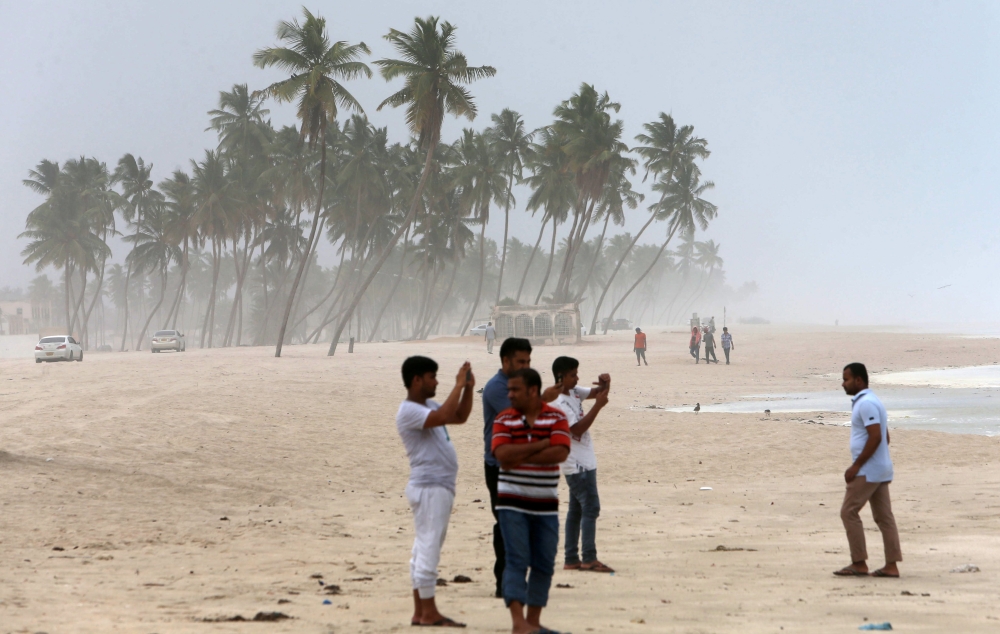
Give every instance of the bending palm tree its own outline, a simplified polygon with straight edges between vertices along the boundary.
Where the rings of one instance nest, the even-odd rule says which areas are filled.
[[[161,281],[159,298],[149,314],[138,337],[136,351],[140,350],[145,335],[151,322],[161,307],[166,293],[168,268],[171,261],[180,257],[179,249],[170,238],[170,221],[167,208],[162,202],[151,206],[138,222],[136,233],[124,239],[134,245],[132,250],[126,258],[126,263],[141,274],[147,271],[158,271]]]
[[[254,55],[254,64],[261,68],[276,66],[291,73],[291,77],[273,84],[261,92],[282,102],[298,101],[298,116],[301,121],[301,138],[307,140],[311,148],[318,142],[321,148],[319,187],[309,238],[290,292],[278,337],[275,356],[280,357],[286,329],[303,272],[308,264],[316,242],[326,178],[326,147],[325,136],[328,124],[336,119],[339,106],[363,112],[359,103],[338,80],[349,80],[362,76],[371,77],[371,72],[367,65],[357,60],[362,53],[370,54],[368,47],[363,43],[352,45],[342,41],[331,44],[326,31],[326,21],[303,8],[305,20],[301,25],[296,21],[278,23],[277,38],[286,42],[291,46],[260,49]]]
[[[420,148],[427,152],[422,173],[409,210],[361,285],[341,319],[333,335],[328,355],[334,356],[339,339],[366,290],[392,252],[400,237],[415,217],[427,179],[431,171],[434,151],[439,142],[441,126],[445,112],[458,116],[464,116],[471,120],[476,116],[476,108],[471,95],[460,85],[495,75],[495,69],[489,66],[471,67],[463,54],[454,48],[454,26],[446,21],[439,26],[437,17],[416,18],[413,28],[408,34],[392,29],[385,37],[397,51],[402,59],[382,59],[374,63],[380,67],[382,76],[388,81],[400,77],[406,78],[404,87],[383,101],[379,106],[406,107],[406,121],[412,133],[417,136]]]
[[[715,187],[712,181],[700,182],[700,170],[692,163],[688,163],[678,173],[675,182],[668,184],[662,204],[670,210],[669,231],[667,237],[649,266],[619,300],[610,313],[604,329],[604,335],[613,321],[615,312],[655,266],[678,228],[684,233],[694,234],[696,226],[706,230],[709,222],[717,216],[717,207],[701,197],[704,192]]]

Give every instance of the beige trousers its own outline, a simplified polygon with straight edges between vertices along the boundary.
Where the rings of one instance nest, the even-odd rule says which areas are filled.
[[[874,520],[882,533],[886,563],[902,562],[902,556],[897,528],[891,508],[889,489],[890,482],[869,483],[864,476],[857,476],[847,487],[841,513],[841,517],[847,533],[852,562],[859,562],[868,560],[864,530],[859,513],[866,503],[870,504]]]

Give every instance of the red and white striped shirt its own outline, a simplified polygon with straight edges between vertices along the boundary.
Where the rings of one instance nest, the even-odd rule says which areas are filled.
[[[558,464],[540,465],[525,463],[511,469],[500,469],[498,480],[498,498],[496,508],[538,515],[558,515],[558,487],[560,472]],[[533,425],[528,425],[525,416],[515,409],[510,408],[499,413],[494,420],[491,450],[495,453],[497,447],[506,444],[523,444],[549,439],[551,446],[571,446],[570,426],[560,409],[544,404]]]

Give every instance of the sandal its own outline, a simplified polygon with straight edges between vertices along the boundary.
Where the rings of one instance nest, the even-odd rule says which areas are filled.
[[[467,627],[465,623],[459,623],[448,617],[443,617],[443,618],[433,623],[427,624],[420,624],[421,626],[426,627],[448,627],[463,628]]]
[[[581,569],[582,564],[578,562],[576,563],[565,563],[563,569],[566,570],[577,570]]]
[[[581,564],[579,570],[603,573],[615,573],[614,569],[596,560],[592,562]]]
[[[855,569],[849,566],[844,568],[833,573],[836,576],[846,577],[861,576],[869,576],[869,573],[867,571],[863,572]]]
[[[884,578],[899,578],[899,574],[891,574],[884,571],[884,569],[878,569],[873,572],[869,575],[873,577]]]

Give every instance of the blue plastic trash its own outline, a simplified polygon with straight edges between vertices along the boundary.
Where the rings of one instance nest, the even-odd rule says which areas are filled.
[[[863,630],[870,631],[875,630],[880,631],[891,630],[893,629],[891,623],[887,622],[881,623],[870,623],[864,624],[858,627],[859,630]]]
[[[329,599],[325,599],[322,603],[324,605],[331,605],[332,603]],[[891,629],[891,628],[892,627],[888,628]]]

